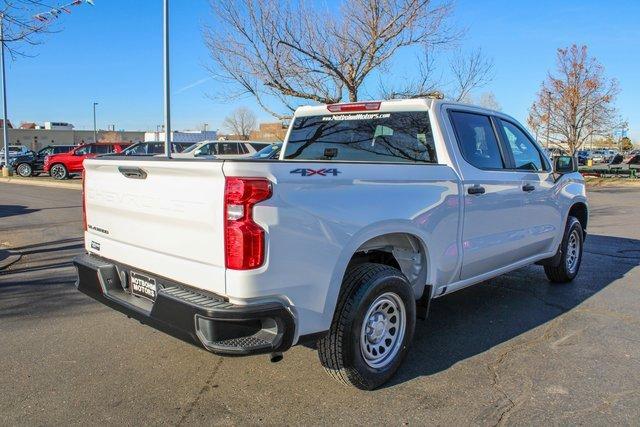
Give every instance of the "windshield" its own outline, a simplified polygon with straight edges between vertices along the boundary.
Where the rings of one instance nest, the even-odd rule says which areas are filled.
[[[142,155],[147,154],[147,144],[142,142],[140,142],[132,145],[128,147],[124,150],[122,152],[123,155]]]
[[[279,153],[282,144],[273,144],[266,147],[265,147],[253,155],[256,158],[262,159],[267,158],[271,158],[275,157],[277,153]]]
[[[18,153],[22,151],[22,147],[10,146],[8,147],[9,153]],[[4,154],[4,149],[1,149],[0,152],[3,152]]]
[[[192,145],[183,150],[182,153],[189,153],[193,151],[202,144],[200,143],[196,143]]]
[[[140,142],[126,148],[122,153],[123,155],[134,156],[146,156],[151,155],[164,154],[165,150],[165,146],[164,142]],[[172,146],[172,152],[179,152],[180,146],[179,144],[173,143]]]
[[[332,115],[297,117],[294,121],[287,143],[285,159],[344,161],[419,163],[436,163],[435,145],[428,115],[425,111],[409,112],[339,114]]]

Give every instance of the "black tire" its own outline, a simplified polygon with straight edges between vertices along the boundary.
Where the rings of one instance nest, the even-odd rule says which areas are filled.
[[[21,163],[17,165],[16,165],[15,169],[17,174],[22,177],[31,177],[33,174],[33,170],[32,166],[28,163]]]
[[[405,276],[397,269],[382,264],[366,263],[349,269],[345,276],[329,333],[318,341],[318,352],[321,363],[332,377],[342,383],[366,390],[375,389],[390,379],[400,366],[406,354],[414,333],[416,318],[416,305],[412,288]],[[381,366],[375,366],[374,360],[366,360],[365,354],[372,358],[378,347]],[[368,339],[374,334],[389,333],[377,343]],[[392,322],[396,306],[396,323]],[[379,328],[378,321],[388,326]],[[382,349],[389,345],[387,355]],[[394,328],[397,336],[391,336]],[[386,300],[389,304],[383,309]],[[404,328],[401,323],[404,316]],[[365,316],[368,321],[365,327]],[[368,320],[376,320],[375,324]],[[364,348],[360,343],[365,342]],[[375,311],[378,306],[381,310]]]
[[[55,164],[51,166],[50,171],[50,176],[57,180],[63,180],[67,178],[68,176],[68,172],[66,167],[62,164]]]
[[[566,283],[570,282],[575,278],[579,271],[583,253],[584,241],[584,233],[581,224],[577,218],[570,216],[567,221],[565,231],[562,242],[559,249],[562,253],[558,266],[545,266],[544,270],[547,277],[552,283]]]

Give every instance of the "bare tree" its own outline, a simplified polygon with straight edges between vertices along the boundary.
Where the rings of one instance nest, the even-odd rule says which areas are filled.
[[[466,55],[461,54],[454,56],[450,63],[450,67],[454,81],[455,99],[460,101],[470,96],[472,90],[484,86],[490,82],[493,77],[492,73],[493,69],[493,61],[485,57],[480,49],[478,49]]]
[[[481,94],[478,103],[480,106],[497,111],[501,111],[502,108],[500,104],[497,100],[493,92],[489,91],[490,92],[485,92]]]
[[[255,129],[257,122],[256,116],[252,111],[245,107],[239,107],[233,111],[230,115],[225,118],[222,124],[223,128],[235,135],[239,135],[243,140],[249,140],[250,132]]]
[[[21,48],[27,45],[35,45],[40,43],[38,36],[53,31],[52,27],[59,15],[70,13],[72,7],[86,3],[93,4],[93,0],[68,0],[61,2],[30,0],[4,0],[0,8],[0,16],[3,22],[3,35],[1,41],[12,55],[23,54]]]
[[[528,122],[538,126],[538,130],[543,134],[548,144],[567,144],[570,153],[574,153],[591,137],[597,135],[606,135],[614,129],[619,129],[625,126],[613,104],[619,92],[618,82],[614,79],[607,79],[604,74],[604,67],[593,57],[589,57],[587,47],[573,45],[568,48],[557,49],[557,69],[555,74],[550,73],[542,85],[537,99],[530,108]]]
[[[367,78],[376,70],[381,70],[399,50],[412,46],[434,47],[449,44],[460,35],[446,24],[451,12],[451,3],[431,0],[343,0],[338,10],[318,7],[311,2],[296,2],[273,0],[211,0],[211,5],[220,22],[204,27],[204,38],[214,64],[210,70],[216,77],[235,83],[239,89],[234,95],[239,96],[248,94],[254,97],[261,106],[275,116],[281,118],[285,116],[268,107],[266,99],[280,101],[286,110],[293,111],[298,101],[312,101],[323,103],[336,103],[346,98],[351,101],[359,100],[359,90]]]

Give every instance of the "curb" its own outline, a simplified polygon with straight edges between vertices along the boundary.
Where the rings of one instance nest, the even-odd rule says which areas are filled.
[[[0,271],[1,271],[7,268],[21,259],[21,255],[19,254],[12,254],[8,251],[6,250],[0,249]]]
[[[35,178],[21,178],[9,177],[11,178],[0,177],[0,183],[16,184],[38,186],[44,187],[59,188],[71,189],[78,190],[82,190],[82,185],[80,180],[78,184],[66,182],[42,181]]]

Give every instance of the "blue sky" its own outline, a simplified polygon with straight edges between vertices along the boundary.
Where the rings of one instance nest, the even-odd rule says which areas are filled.
[[[15,123],[22,121],[68,121],[80,128],[92,128],[92,102],[98,102],[98,127],[103,128],[115,123],[117,129],[153,129],[163,121],[162,98],[162,1],[95,0],[96,5],[74,8],[72,14],[63,16],[58,32],[44,37],[43,44],[27,50],[33,57],[22,57],[8,63],[9,118]],[[504,111],[523,121],[539,87],[548,70],[554,68],[556,48],[576,43],[588,45],[591,53],[605,66],[607,75],[618,79],[622,90],[617,103],[623,117],[629,121],[632,139],[640,141],[640,109],[637,104],[640,93],[640,0],[597,1],[482,1],[459,0],[455,6],[454,23],[468,30],[462,44],[464,48],[479,48],[495,62],[495,77],[492,83],[481,91],[492,90]],[[210,61],[201,36],[201,26],[213,19],[206,0],[173,0],[172,5],[171,53],[172,63],[172,121],[174,129],[197,129],[207,122],[210,129],[216,129],[233,108],[242,105],[253,108],[262,120],[271,120],[250,98],[228,102],[215,101],[206,95],[229,90],[210,78],[204,66]],[[372,89],[378,83],[371,80]]]

